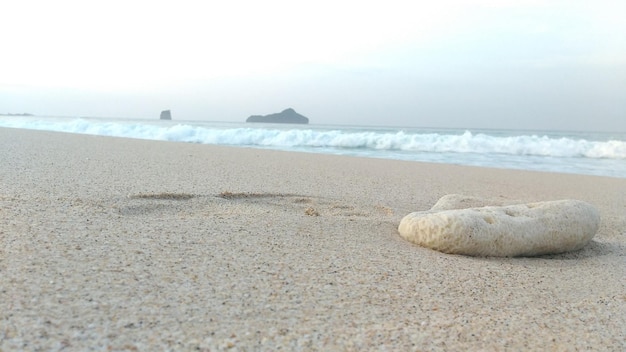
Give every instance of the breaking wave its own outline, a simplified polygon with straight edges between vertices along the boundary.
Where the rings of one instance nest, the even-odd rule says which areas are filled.
[[[346,128],[328,129],[309,128],[237,127],[231,128],[222,126],[216,127],[200,123],[178,124],[156,124],[149,121],[143,122],[110,121],[91,119],[67,119],[11,117],[0,117],[0,126],[7,127],[144,139],[239,146],[266,147],[284,149],[336,149],[347,150],[429,153],[465,153],[568,158],[585,158],[626,159],[626,142],[621,140],[611,140],[597,141],[579,138],[550,136],[533,134],[525,135],[492,135],[484,133],[460,132],[412,132],[369,129],[365,130],[358,130]]]

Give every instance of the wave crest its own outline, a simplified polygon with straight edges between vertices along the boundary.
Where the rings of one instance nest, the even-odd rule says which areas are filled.
[[[0,118],[0,126],[121,137],[240,146],[254,146],[284,148],[325,148],[412,152],[421,153],[463,153],[555,157],[576,157],[600,159],[626,159],[626,142],[618,140],[600,141],[562,137],[558,138],[535,135],[497,136],[467,131],[460,134],[448,133],[408,133],[403,131],[395,132],[309,129],[249,128],[217,128],[188,124],[163,125],[146,122],[138,123],[118,122],[82,119],[63,120],[57,119],[35,119],[20,117]]]

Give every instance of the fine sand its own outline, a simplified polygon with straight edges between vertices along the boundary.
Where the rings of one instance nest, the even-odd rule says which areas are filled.
[[[504,170],[177,143],[135,140],[0,128],[0,350],[98,350],[102,351],[209,350],[496,350],[587,350],[620,351],[626,350],[626,179]],[[603,221],[594,241],[578,252],[534,258],[485,258],[443,254],[406,242],[396,233],[400,219],[410,212],[428,209],[443,195],[453,193],[526,202],[572,198],[588,202],[598,207]]]

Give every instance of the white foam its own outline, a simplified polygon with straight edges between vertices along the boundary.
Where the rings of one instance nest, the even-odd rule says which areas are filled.
[[[474,134],[468,131],[461,134],[388,132],[309,129],[296,128],[292,129],[256,128],[211,128],[188,124],[154,124],[149,121],[136,123],[78,119],[32,118],[25,117],[0,117],[0,126],[9,127],[135,138],[218,144],[253,146],[360,148],[380,150],[424,152],[479,153],[492,153],[516,155],[626,159],[626,142],[617,140],[601,141],[591,141],[583,139],[561,138],[533,135],[507,136],[493,136],[480,133]]]
[[[589,139],[568,136],[512,135],[508,132],[495,131],[490,134],[452,131],[427,131],[414,129],[402,130],[387,128],[375,128],[296,126],[257,125],[224,123],[164,121],[80,118],[61,118],[17,116],[0,116],[0,127],[9,127],[145,139],[281,149],[383,158],[507,168],[626,177],[626,140],[608,140],[603,135],[595,141],[592,135]]]

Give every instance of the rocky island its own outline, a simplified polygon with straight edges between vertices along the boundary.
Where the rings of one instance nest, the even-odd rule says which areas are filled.
[[[170,120],[172,119],[171,115],[171,111],[169,110],[165,110],[161,112],[160,116],[160,120]]]
[[[297,113],[294,109],[288,108],[279,113],[277,113],[266,115],[253,115],[247,118],[246,122],[272,123],[280,123],[303,124],[308,124],[309,120],[308,118],[302,115]]]

